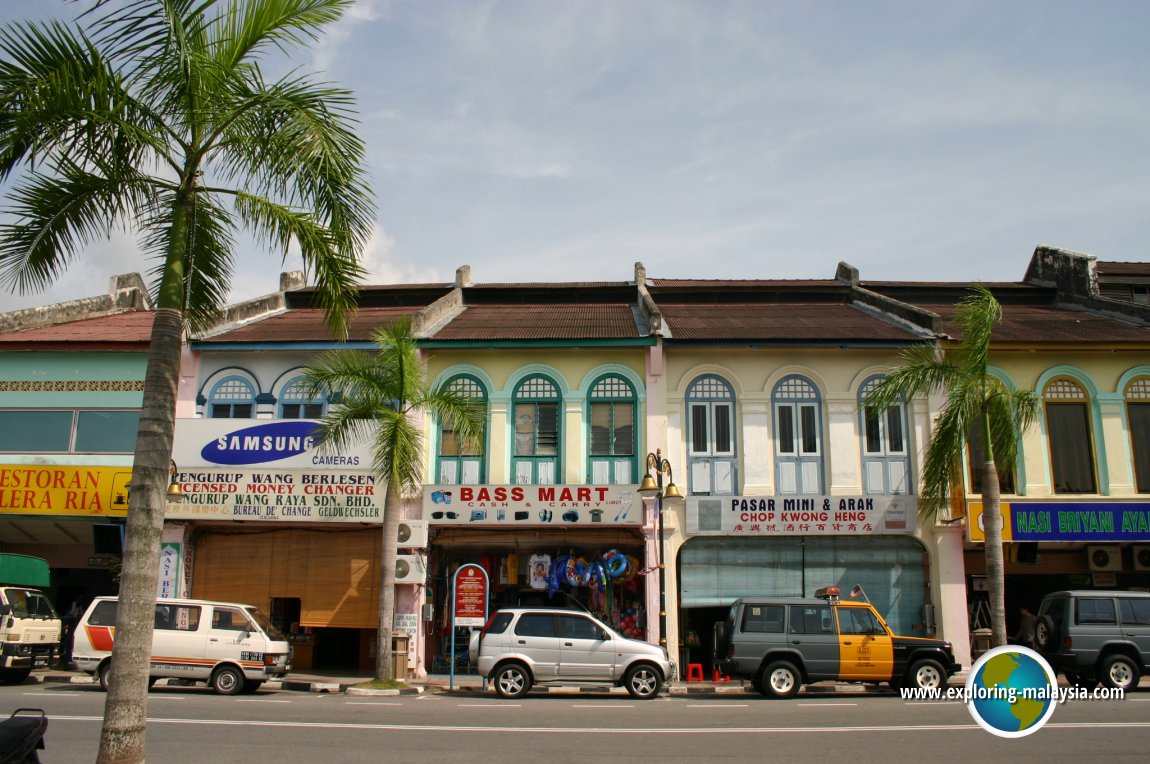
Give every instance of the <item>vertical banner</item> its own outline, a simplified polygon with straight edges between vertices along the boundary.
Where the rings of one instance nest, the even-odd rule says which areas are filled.
[[[465,564],[460,567],[453,576],[452,595],[452,628],[451,651],[449,675],[449,689],[454,689],[455,658],[456,652],[456,627],[481,627],[486,624],[488,608],[488,575],[485,569],[475,564]]]
[[[180,553],[181,543],[161,543],[161,550],[159,568],[159,576],[157,586],[157,599],[163,599],[177,598],[181,594],[178,590],[180,579]]]

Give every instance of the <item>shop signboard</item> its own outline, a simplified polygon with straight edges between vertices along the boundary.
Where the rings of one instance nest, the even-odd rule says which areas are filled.
[[[160,568],[157,586],[157,599],[170,599],[178,596],[177,589],[179,578],[180,543],[161,543]]]
[[[635,526],[643,523],[643,504],[637,485],[425,485],[423,493],[423,518],[432,524],[479,526]]]
[[[1150,502],[1048,501],[1011,501],[1000,503],[1003,520],[1002,538],[1004,542],[1072,541],[1105,542],[1150,541]],[[972,542],[985,542],[982,502],[968,502],[968,537]]]
[[[180,418],[176,421],[173,458],[179,468],[214,466],[238,469],[302,469],[331,468],[361,471],[370,470],[372,462],[368,445],[364,443],[339,452],[319,448],[316,420],[276,420]]]
[[[384,492],[373,474],[335,471],[295,471],[289,470],[253,471],[193,468],[179,470],[175,477],[183,495],[182,500],[168,503],[165,514],[168,520],[233,520],[267,522],[283,521],[324,523],[331,522],[381,523]]]
[[[131,478],[131,470],[127,467],[96,467],[61,465],[0,465],[0,514],[102,516],[126,516],[128,507],[128,488]]]
[[[799,535],[863,535],[914,534],[916,527],[918,507],[917,497],[901,495],[822,496],[759,496],[691,497],[687,499],[687,535],[768,536]]]

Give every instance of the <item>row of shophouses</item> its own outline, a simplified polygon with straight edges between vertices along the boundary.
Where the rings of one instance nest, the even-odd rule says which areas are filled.
[[[367,445],[336,454],[314,448],[311,423],[338,402],[308,399],[300,393],[299,373],[321,353],[340,346],[372,352],[372,331],[410,316],[430,379],[479,400],[487,412],[483,443],[470,448],[430,417],[423,421],[425,456],[423,493],[406,502],[401,528],[396,627],[411,636],[408,659],[413,673],[444,673],[452,659],[452,573],[465,563],[479,564],[489,573],[491,603],[585,606],[628,634],[667,644],[679,665],[710,662],[710,633],[733,599],[743,595],[808,596],[821,585],[861,586],[897,632],[950,638],[963,665],[970,665],[971,631],[988,626],[978,480],[968,469],[965,490],[940,517],[920,517],[917,498],[922,454],[942,397],[908,399],[884,412],[866,411],[862,399],[910,344],[954,342],[956,303],[970,292],[968,283],[866,281],[844,262],[830,280],[652,279],[638,263],[629,282],[475,283],[465,265],[452,283],[366,286],[346,342],[333,342],[301,274],[282,274],[278,292],[231,307],[217,328],[187,340],[181,371],[172,474],[184,500],[168,504],[158,594],[248,602],[260,606],[292,637],[298,670],[371,666],[377,615],[383,490],[371,473]],[[1010,388],[1035,390],[1042,400],[1041,420],[1026,434],[1017,464],[1003,470],[1009,626],[1048,591],[1069,588],[1148,588],[1150,580],[1150,263],[1108,263],[1083,254],[1040,246],[1018,282],[986,283],[1005,309],[993,342],[992,369]],[[0,315],[0,550],[42,556],[51,562],[57,606],[115,591],[114,570],[127,499],[152,312],[138,275],[113,277],[108,295]],[[656,451],[683,499],[648,497],[637,489]]]

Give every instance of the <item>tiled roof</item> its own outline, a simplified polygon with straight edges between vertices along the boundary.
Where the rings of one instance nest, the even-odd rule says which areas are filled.
[[[672,340],[810,341],[911,341],[923,338],[910,330],[883,320],[857,307],[841,302],[698,304],[659,302],[659,308],[671,331]]]
[[[659,279],[649,278],[647,282],[648,286],[656,288],[725,288],[723,287],[742,289],[758,287],[769,289],[791,289],[799,287],[842,288],[844,284],[836,280],[819,280],[815,279],[807,280],[796,279],[792,280],[772,280],[688,279]]]
[[[305,308],[290,310],[211,336],[200,339],[199,343],[318,342],[332,342],[333,338],[325,322],[323,310]],[[369,341],[374,329],[390,325],[404,316],[411,316],[420,310],[420,306],[403,306],[399,307],[378,307],[362,308],[349,318],[348,341]]]
[[[149,345],[154,314],[150,311],[128,311],[108,316],[84,319],[20,330],[0,334],[0,343],[8,347],[25,344],[39,346],[63,344],[98,345],[106,346]]]
[[[993,343],[1017,342],[1022,343],[1103,343],[1150,343],[1150,327],[1142,327],[1113,318],[1079,310],[1048,305],[1022,305],[1002,304],[1003,321],[994,328],[992,338]],[[956,305],[919,305],[943,316],[945,332],[956,338],[962,335],[954,319]]]
[[[646,335],[640,334],[631,306],[624,303],[551,303],[545,304],[469,305],[430,339],[464,341],[495,340],[635,339]]]
[[[1098,275],[1110,277],[1125,276],[1150,276],[1150,262],[1127,262],[1105,261],[1096,261],[1096,271]]]

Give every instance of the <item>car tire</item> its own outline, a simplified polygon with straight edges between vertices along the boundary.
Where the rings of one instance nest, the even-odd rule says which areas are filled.
[[[493,674],[493,679],[496,692],[499,696],[508,699],[517,699],[522,697],[531,689],[532,679],[528,669],[521,663],[514,662],[500,665]]]
[[[262,686],[263,682],[259,680],[245,680],[243,687],[241,691],[244,694],[254,694]]]
[[[111,667],[110,661],[105,661],[99,668],[97,672],[98,680],[101,691],[107,692],[109,687]]]
[[[770,698],[782,699],[795,697],[801,688],[802,676],[798,668],[789,661],[782,660],[771,663],[763,669],[759,676],[758,681],[762,693]]]
[[[31,668],[22,669],[8,669],[0,670],[0,683],[7,685],[11,685],[23,683],[27,679],[31,672]]]
[[[1126,692],[1131,692],[1139,683],[1139,670],[1135,663],[1125,655],[1112,655],[1102,661],[1100,674],[1103,685],[1113,689],[1120,689]]]
[[[643,700],[647,700],[657,697],[662,685],[662,678],[657,668],[647,664],[638,664],[628,669],[624,677],[623,684],[632,698]]]
[[[1049,615],[1044,615],[1036,620],[1034,635],[1034,643],[1039,652],[1048,653],[1054,651],[1058,643],[1056,631],[1056,625],[1053,620]]]
[[[244,675],[239,669],[231,666],[223,666],[216,669],[211,676],[210,685],[215,692],[221,695],[235,695],[241,693],[246,681]]]
[[[724,621],[719,621],[714,624],[713,635],[713,653],[716,661],[725,660],[728,655],[730,644],[730,636],[728,628],[728,624]]]
[[[942,688],[946,685],[947,675],[941,663],[933,659],[921,659],[912,664],[904,681],[909,686],[921,689],[931,689]]]

